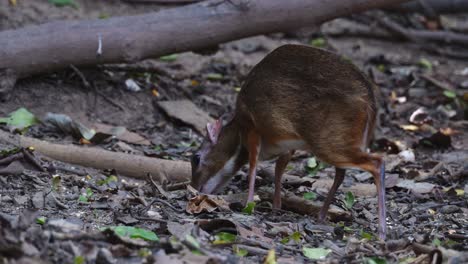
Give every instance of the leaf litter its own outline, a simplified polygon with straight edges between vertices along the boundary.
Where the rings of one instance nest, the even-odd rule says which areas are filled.
[[[124,178],[114,172],[83,168],[51,160],[34,153],[36,161],[45,169],[43,171],[26,157],[17,155],[21,150],[13,150],[12,146],[0,145],[0,171],[8,169],[6,174],[1,174],[0,252],[7,259],[39,261],[45,255],[49,263],[299,263],[313,260],[348,263],[413,263],[430,257],[440,251],[444,259],[464,261],[468,250],[467,161],[466,123],[460,102],[466,101],[459,86],[449,90],[438,87],[442,82],[461,84],[465,67],[459,63],[438,64],[436,58],[421,54],[401,64],[401,58],[411,58],[414,52],[411,47],[400,48],[399,44],[389,48],[385,42],[375,42],[377,49],[366,48],[367,42],[314,36],[306,40],[315,46],[332,47],[352,59],[378,71],[378,81],[382,89],[385,112],[372,147],[374,151],[385,152],[387,183],[388,239],[385,246],[376,239],[377,198],[372,178],[350,169],[331,208],[336,214],[331,213],[326,223],[317,223],[316,214],[331,184],[334,171],[313,156],[298,154],[293,157],[284,186],[285,200],[283,210],[271,209],[271,189],[257,191],[259,199],[245,207],[246,189],[245,174],[241,172],[220,196],[194,194],[184,189],[162,190],[147,182]],[[243,76],[269,49],[283,41],[265,36],[227,44],[218,52],[223,55],[223,62],[218,57],[197,57],[189,54],[169,55],[154,63],[175,77],[117,75],[121,84],[130,79],[138,83],[141,91],[122,91],[136,97],[151,97],[162,109],[166,100],[167,111],[154,107],[154,118],[145,116],[141,123],[125,124],[145,136],[109,139],[112,143],[125,141],[129,147],[151,156],[186,160],[200,141],[204,123],[232,107],[237,93],[234,88],[241,84],[238,76]],[[28,114],[14,115],[17,106],[5,112],[0,122],[26,132],[30,135],[67,141],[64,134],[46,129]],[[109,105],[101,105],[97,116],[115,127],[121,124],[112,115]],[[110,137],[95,143],[103,147],[113,147],[108,138],[116,135],[108,129],[97,129]],[[375,50],[385,57],[385,61],[377,63],[368,60],[370,51]],[[176,100],[191,99],[192,104],[182,114],[176,111],[181,103]],[[259,173],[259,185],[271,185],[271,178]],[[39,115],[33,103],[25,108]],[[99,72],[94,73],[101,82],[107,81]],[[148,96],[154,94],[154,83],[157,83],[158,96]],[[206,121],[194,122],[194,115]],[[144,138],[145,145],[137,142]],[[362,46],[357,52],[356,43]]]

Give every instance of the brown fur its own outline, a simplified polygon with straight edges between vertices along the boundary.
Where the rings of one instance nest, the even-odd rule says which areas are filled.
[[[235,119],[245,131],[256,129],[262,138],[272,143],[285,138],[303,138],[308,144],[311,152],[331,164],[340,163],[347,160],[346,154],[336,154],[351,148],[361,148],[365,124],[369,121],[368,134],[373,131],[376,109],[376,102],[372,84],[356,67],[335,54],[326,51],[299,45],[285,45],[272,52],[252,70],[238,97]]]

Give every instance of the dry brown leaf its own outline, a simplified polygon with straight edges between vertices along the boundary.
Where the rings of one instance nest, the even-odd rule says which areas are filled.
[[[202,194],[197,196],[190,199],[188,203],[186,208],[186,212],[192,214],[196,214],[200,213],[204,211],[208,212],[212,212],[217,209],[226,210],[230,210],[229,208],[229,204],[223,199],[219,197],[210,195],[209,195]]]

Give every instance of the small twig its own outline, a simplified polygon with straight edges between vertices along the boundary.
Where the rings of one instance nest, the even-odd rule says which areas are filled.
[[[155,188],[155,193],[156,195],[156,190],[163,196],[167,199],[171,198],[170,197],[170,194],[165,191],[165,190],[161,184],[156,183],[153,179],[151,174],[149,173],[148,172],[147,176],[150,182]],[[163,184],[167,181],[165,175],[163,176],[165,177],[160,177],[165,180],[163,180]]]
[[[169,73],[164,69],[158,66],[153,65],[143,64],[139,63],[141,64],[107,64],[99,66],[102,69],[110,71],[114,71],[135,72],[139,73],[143,72],[151,72],[166,76],[172,78],[171,74]]]
[[[68,209],[69,207],[60,201],[56,198],[53,192],[50,192],[50,194],[53,199],[57,205],[60,209]],[[44,200],[45,202],[45,199]]]
[[[430,82],[436,86],[444,90],[454,91],[456,89],[453,86],[445,82],[440,81],[433,77],[426,74],[421,74],[420,77]]]
[[[89,89],[93,88],[96,93],[102,97],[107,101],[120,109],[124,112],[126,112],[126,109],[122,105],[107,97],[106,95],[99,91],[94,83],[91,85],[84,75],[78,68],[71,64],[70,65],[70,66],[73,70],[80,78],[84,87],[88,89]]]
[[[435,175],[438,171],[444,167],[444,163],[443,162],[439,162],[438,164],[431,169],[428,173],[424,173],[414,178],[415,181],[423,181],[429,178],[430,177]]]
[[[19,152],[9,156],[2,159],[0,159],[0,165],[9,164],[14,161],[17,160],[22,159],[24,156],[22,152]]]
[[[154,200],[147,206],[146,206],[145,210],[147,211],[153,204],[157,203],[161,203],[165,205],[175,211],[179,213],[184,213],[185,211],[186,210],[176,208],[172,205],[166,201],[163,200],[158,198],[154,198]]]
[[[422,42],[433,41],[464,45],[468,44],[468,36],[464,34],[454,33],[455,32],[438,31],[420,30],[406,29],[395,22],[394,22],[387,16],[382,12],[378,12],[371,16],[378,21],[378,23],[393,33],[398,35],[408,40],[421,43]]]
[[[267,249],[271,249],[272,248],[272,244],[255,240],[250,239],[242,237],[238,237],[238,241],[236,241],[236,244],[241,244],[253,246],[256,246]],[[301,249],[297,249],[289,246],[281,245],[281,248],[294,252],[302,252],[302,250]]]
[[[72,68],[72,69],[80,78],[84,87],[88,89],[92,88],[91,87],[90,83],[87,80],[83,73],[76,67],[72,64],[70,64],[70,68]]]
[[[145,221],[151,221],[155,222],[168,223],[169,221],[167,220],[155,218],[139,216],[133,214],[132,210],[128,210],[130,211],[130,215],[134,218],[138,220]]]
[[[145,197],[143,197],[140,195],[138,195],[132,192],[130,192],[131,195],[139,201],[140,201],[140,202],[143,206],[148,207],[148,204],[144,198]]]
[[[127,112],[125,107],[123,106],[119,103],[113,100],[97,89],[96,85],[93,82],[93,85],[92,85],[96,93],[102,97],[103,97],[103,99],[107,101],[111,104],[120,109],[125,113]]]
[[[31,163],[40,171],[45,172],[47,171],[33,155],[29,150],[25,149],[23,149],[22,152],[23,153],[26,160]]]
[[[169,221],[167,220],[155,218],[147,217],[145,217],[133,215],[131,216],[138,220],[143,221],[151,221],[155,222],[168,223]]]
[[[289,213],[291,213],[291,211],[280,209],[264,206],[255,206],[256,210],[257,208],[260,209],[264,209],[269,210],[273,212]]]
[[[166,182],[163,183],[163,187],[165,191],[169,191],[185,189],[191,182],[192,181],[187,181],[183,182],[179,182],[171,183],[167,184]]]

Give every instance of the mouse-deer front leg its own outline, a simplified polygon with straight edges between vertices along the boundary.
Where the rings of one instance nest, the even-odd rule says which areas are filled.
[[[248,134],[247,137],[247,147],[249,155],[249,165],[248,178],[249,184],[248,197],[247,202],[249,202],[253,201],[254,195],[255,182],[256,174],[256,168],[261,145],[260,138],[260,137],[255,131],[251,130]]]
[[[295,151],[296,150],[292,150],[280,156],[279,157],[276,162],[275,171],[275,189],[273,201],[273,208],[276,209],[281,209],[281,193],[282,181],[281,183],[282,176],[286,167]]]
[[[322,222],[325,220],[329,207],[333,200],[335,196],[335,194],[337,190],[342,183],[344,179],[346,170],[341,168],[335,168],[336,174],[335,172],[335,177],[331,188],[323,204],[319,214],[319,221]]]

